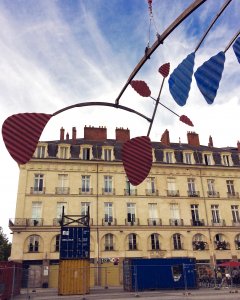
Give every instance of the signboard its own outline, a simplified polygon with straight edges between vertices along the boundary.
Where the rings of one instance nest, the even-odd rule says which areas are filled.
[[[63,226],[61,229],[60,253],[60,259],[89,259],[90,255],[90,228],[88,227],[75,227],[71,226],[67,227]]]

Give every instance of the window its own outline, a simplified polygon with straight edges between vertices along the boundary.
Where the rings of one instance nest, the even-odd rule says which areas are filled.
[[[226,166],[231,166],[232,164],[231,156],[228,154],[222,154],[222,164]]]
[[[29,241],[28,250],[30,252],[38,252],[39,250],[39,236],[35,235],[33,235],[29,237]]]
[[[188,191],[188,196],[193,197],[194,197],[198,196],[198,192],[196,190],[195,179],[193,178],[189,178],[187,179]]]
[[[67,159],[68,157],[69,147],[63,146],[59,146],[59,158],[62,159]]]
[[[55,239],[55,252],[59,252],[60,248],[60,235],[57,235]]]
[[[196,234],[195,236],[194,234],[193,243],[193,250],[205,250],[207,247],[207,243],[203,240],[205,239],[203,235],[201,234]]]
[[[205,165],[213,165],[212,155],[210,154],[204,154],[203,156]]]
[[[90,176],[88,175],[83,175],[82,178],[82,190],[80,190],[84,193],[89,193],[90,191]]]
[[[173,240],[173,249],[175,250],[179,250],[183,249],[182,245],[181,236],[179,233],[175,233],[177,234],[174,234],[172,238]]]
[[[105,251],[109,251],[114,250],[113,239],[113,234],[106,234],[105,237]]]
[[[192,153],[184,153],[184,162],[187,164],[192,164]]]
[[[127,222],[131,223],[133,225],[135,221],[136,211],[136,207],[135,203],[127,203]]]
[[[208,195],[210,196],[214,196],[216,195],[215,186],[215,181],[212,179],[208,179],[207,181],[208,191]]]
[[[170,196],[179,196],[179,192],[176,188],[176,182],[175,178],[167,178],[167,195]]]
[[[228,180],[226,181],[227,187],[227,194],[231,196],[235,196],[234,181],[232,180]]]
[[[111,161],[112,159],[112,149],[104,149],[104,160],[107,161]]]
[[[110,225],[113,221],[113,204],[109,202],[105,202],[107,203],[104,203],[104,222],[110,223]]]
[[[190,205],[191,210],[192,222],[193,226],[194,226],[198,225],[199,221],[199,205],[195,204],[191,204],[193,205]]]
[[[59,194],[67,194],[69,193],[69,189],[68,184],[69,186],[68,179],[68,175],[66,174],[58,174],[58,186],[56,188],[56,193]]]
[[[88,213],[89,210],[90,212],[90,202],[82,202],[81,205],[81,215],[87,215]]]
[[[84,147],[82,150],[82,159],[85,160],[90,160],[91,159],[90,154],[91,152],[91,148],[89,147]]]
[[[160,250],[159,235],[155,233],[151,234],[151,250]]]
[[[137,250],[137,238],[136,234],[129,234],[128,238],[129,246],[129,250]]]
[[[165,152],[165,162],[168,163],[173,163],[174,162],[173,159],[173,154],[175,153],[171,152],[167,151],[169,152]]]
[[[224,235],[222,234],[216,234],[214,240],[214,242],[216,246],[215,245],[216,249],[217,250],[228,250],[229,246],[229,245],[226,240]]]
[[[34,177],[34,186],[33,191],[36,192],[43,192],[44,190],[44,175],[42,174],[35,174]]]
[[[59,219],[59,222],[62,218],[62,214],[63,208],[64,206],[64,214],[67,214],[67,203],[65,202],[58,202],[57,205],[56,217],[58,221]]]
[[[151,177],[147,178],[147,194],[155,194],[156,192],[155,183],[155,179],[154,177]]]
[[[132,185],[129,181],[127,177],[126,182],[125,196],[126,195],[136,195],[137,193],[137,191],[136,186]]]
[[[42,202],[38,202],[40,201],[36,202],[33,202],[32,205],[32,219],[37,220],[35,221],[40,221],[39,219],[41,218],[42,214]]]
[[[36,153],[36,157],[39,158],[44,158],[45,156],[46,146],[37,146],[36,152],[34,153]]]
[[[237,205],[231,205],[231,209],[232,213],[233,223],[240,223],[239,208],[239,206]]]
[[[211,205],[212,221],[214,223],[220,223],[220,216],[219,209],[219,205]]]
[[[112,176],[104,176],[104,192],[107,193],[112,193],[113,191],[113,187]]]
[[[170,214],[171,218],[170,221],[170,225],[174,226],[183,225],[182,223],[183,223],[181,219],[180,220],[180,216],[179,205],[174,203],[171,203],[170,206]]]

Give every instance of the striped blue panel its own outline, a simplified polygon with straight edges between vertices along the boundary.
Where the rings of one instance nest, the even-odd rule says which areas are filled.
[[[240,37],[234,42],[233,47],[233,49],[237,58],[239,63],[240,63]]]

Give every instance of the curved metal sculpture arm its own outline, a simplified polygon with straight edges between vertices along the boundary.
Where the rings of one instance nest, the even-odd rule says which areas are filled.
[[[55,116],[67,110],[78,107],[93,106],[107,106],[128,111],[132,113],[134,113],[145,119],[149,122],[151,122],[151,119],[144,115],[128,107],[120,105],[117,105],[113,103],[105,102],[83,102],[85,103],[80,103],[69,106],[57,111],[51,115],[54,116]]]
[[[205,2],[207,1],[205,0],[195,0],[188,8],[184,10],[172,24],[160,35],[154,43],[151,48],[149,48],[146,54],[139,62],[136,66],[133,71],[130,75],[126,83],[120,92],[118,96],[115,101],[116,105],[118,105],[121,97],[124,92],[128,86],[129,84],[144,64],[149,58],[153,52],[157,49],[159,45],[163,43],[163,42],[178,25],[184,20],[194,11],[201,5]]]

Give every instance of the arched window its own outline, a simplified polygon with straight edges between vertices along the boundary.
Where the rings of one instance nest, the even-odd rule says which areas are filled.
[[[229,250],[229,244],[226,239],[226,237],[222,234],[216,234],[214,239],[215,247],[216,250]]]
[[[182,238],[181,234],[177,233],[172,236],[173,244],[173,249],[176,250],[181,250],[183,249]]]
[[[39,236],[35,235],[31,235],[29,238],[28,243],[28,252],[39,252]]]
[[[137,235],[133,233],[134,234],[129,234],[128,238],[128,242],[129,250],[137,250]]]
[[[106,234],[105,237],[105,251],[110,251],[114,250],[113,238],[113,234]]]
[[[207,248],[207,241],[206,243],[204,235],[200,234],[196,234],[195,236],[194,234],[192,245],[193,243],[193,250],[207,250],[208,246]]]
[[[235,241],[236,249],[239,250],[240,250],[240,234],[239,234],[235,237]]]
[[[59,252],[60,250],[60,235],[57,235],[55,238],[55,252]]]
[[[160,250],[159,234],[155,233],[151,234],[151,250]]]

